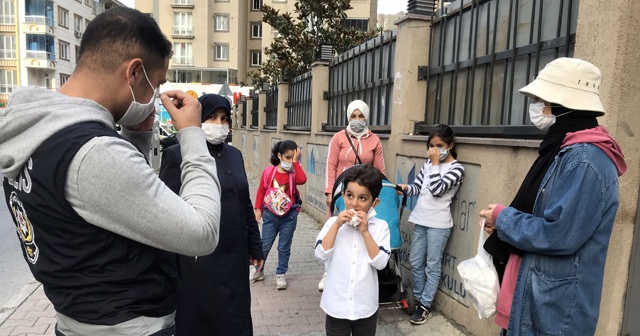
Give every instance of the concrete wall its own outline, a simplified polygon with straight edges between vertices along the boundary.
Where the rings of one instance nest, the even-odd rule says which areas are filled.
[[[596,0],[582,0],[579,10],[575,56],[592,62],[603,71],[601,94],[607,115],[600,120],[620,143],[626,155],[629,171],[620,180],[620,208],[612,236],[608,258],[597,335],[615,335],[621,332],[631,250],[636,248],[632,243],[638,200],[640,144],[634,137],[640,130],[640,113],[636,110],[640,103],[640,82],[640,61],[635,50],[640,43],[640,24],[637,20],[640,10],[640,3],[629,0],[616,0],[604,3]],[[459,262],[474,256],[479,232],[479,210],[491,203],[509,203],[537,155],[538,140],[474,138],[459,138],[456,144],[459,159],[468,171],[463,189],[453,206],[453,213],[456,224],[446,251],[443,266],[443,276],[435,302],[436,308],[471,334],[480,335],[495,335],[499,329],[493,322],[493,318],[481,322],[460,286],[455,268]],[[429,37],[429,18],[408,15],[398,21],[398,38],[396,47],[392,131],[390,135],[381,135],[383,145],[387,176],[395,183],[401,178],[405,182],[411,168],[424,162],[426,154],[426,137],[412,135],[414,122],[424,120],[426,82],[417,80],[417,66],[427,64]],[[273,139],[291,139],[304,146],[302,164],[308,175],[308,184],[301,189],[304,202],[303,209],[322,222],[326,218],[319,186],[324,184],[324,165],[326,161],[326,148],[333,134],[322,132],[321,128],[327,117],[327,102],[322,99],[322,91],[327,89],[328,69],[325,64],[316,64],[313,69],[312,132],[294,132],[281,130],[287,115],[282,110],[278,114],[278,131],[235,129],[233,143],[243,151],[248,174],[259,175],[267,164]],[[411,230],[404,222],[401,227],[406,250]],[[264,125],[264,111],[261,105],[259,125]],[[279,100],[289,100],[284,94]],[[260,100],[262,106],[266,100],[264,96]],[[403,280],[408,281],[410,277],[403,275]],[[409,206],[403,218],[411,211]]]

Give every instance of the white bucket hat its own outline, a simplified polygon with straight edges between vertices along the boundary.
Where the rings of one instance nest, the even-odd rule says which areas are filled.
[[[531,98],[537,97],[547,102],[561,105],[569,109],[600,112],[604,115],[604,108],[600,100],[599,94],[599,90],[601,82],[601,72],[597,67],[586,61],[574,58],[558,58],[546,65],[539,73],[536,79],[518,91]]]

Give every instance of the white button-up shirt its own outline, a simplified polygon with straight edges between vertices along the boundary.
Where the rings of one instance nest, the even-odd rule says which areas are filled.
[[[318,259],[327,263],[327,275],[320,305],[325,313],[335,318],[354,320],[370,317],[378,310],[378,282],[377,271],[385,268],[390,256],[390,234],[387,222],[375,217],[375,211],[371,211],[368,229],[373,239],[379,247],[379,254],[373,259],[369,258],[364,239],[358,228],[352,226],[346,223],[339,228],[333,249],[325,251],[322,246],[321,242],[338,217],[332,217],[327,221],[318,236],[316,242],[315,254]]]

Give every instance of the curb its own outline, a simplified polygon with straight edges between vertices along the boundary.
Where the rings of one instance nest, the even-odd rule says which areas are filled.
[[[41,284],[34,279],[32,279],[32,282],[22,287],[18,293],[2,307],[0,307],[0,328],[4,323],[21,304],[35,292],[41,285]]]

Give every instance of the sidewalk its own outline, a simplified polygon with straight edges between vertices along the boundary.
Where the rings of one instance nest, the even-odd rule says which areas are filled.
[[[287,280],[289,286],[287,290],[279,291],[275,289],[275,269],[277,257],[277,239],[271,251],[265,267],[265,280],[252,285],[252,313],[255,335],[294,335],[317,336],[324,335],[325,314],[319,307],[321,293],[316,288],[324,270],[323,265],[314,258],[313,245],[321,224],[303,212],[299,216],[297,229],[294,236]],[[52,336],[55,324],[55,312],[39,284],[34,283],[24,287],[22,292],[4,307],[0,309],[0,336]],[[465,335],[436,312],[431,320],[421,326],[415,326],[408,323],[409,317],[401,308],[392,310],[381,310],[379,314],[377,335],[388,336],[415,336],[429,334],[451,336]],[[250,179],[250,185],[256,186],[259,179]],[[255,188],[251,187],[252,199],[255,195]]]

